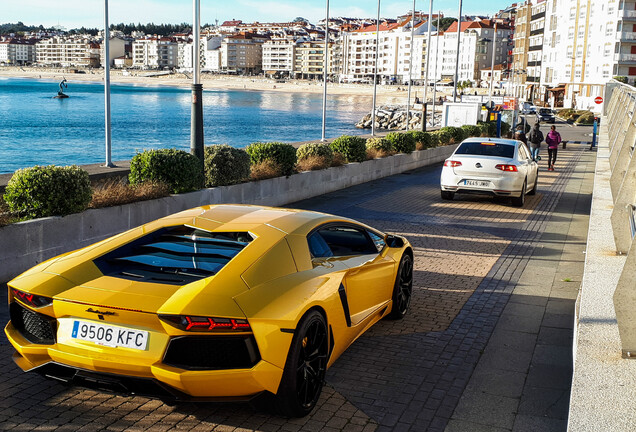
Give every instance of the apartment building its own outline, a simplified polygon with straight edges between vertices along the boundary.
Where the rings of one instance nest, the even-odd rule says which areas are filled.
[[[262,43],[262,68],[265,73],[269,75],[292,77],[294,75],[296,52],[296,42],[291,38],[273,38]]]
[[[262,45],[268,39],[267,37],[250,33],[239,33],[239,34],[226,37],[223,41],[220,48],[221,54],[221,70],[231,73],[239,73],[248,74],[259,73],[262,69]]]
[[[379,25],[378,74],[382,83],[404,83],[408,82],[410,67],[411,43],[411,17],[397,23],[383,23]],[[341,74],[343,79],[350,82],[372,82],[375,70],[376,34],[377,25],[370,25],[351,32],[343,33],[342,42],[342,70]],[[426,31],[427,27],[424,23],[416,19],[414,33],[419,36]],[[421,58],[421,53],[414,54],[414,58]],[[417,64],[421,64],[420,59]]]
[[[543,0],[536,0],[530,7],[531,13],[529,31],[529,45],[527,58],[527,62],[524,68],[527,72],[525,95],[518,94],[518,96],[525,96],[525,99],[533,101],[539,98],[540,94],[539,87],[541,78],[544,40],[544,34],[546,10],[546,2]]]
[[[7,38],[0,40],[0,63],[11,65],[24,65],[34,63],[36,60],[36,48],[35,50],[36,39]]]
[[[173,68],[178,66],[178,43],[173,38],[163,37],[158,37],[154,36],[135,40],[133,43],[133,67],[145,69],[156,69]]]
[[[307,79],[323,79],[325,42],[318,40],[316,41],[309,41],[299,42],[296,47],[294,71],[296,78]],[[327,71],[329,76],[339,75],[339,63],[338,61],[340,44],[335,41],[328,44],[328,67]]]
[[[600,110],[603,105],[597,105],[593,100],[598,96],[603,96],[605,82],[616,76],[624,77],[632,84],[636,78],[636,1],[602,0],[545,0],[546,23],[543,53],[541,85],[543,102],[551,106],[582,109]]]
[[[44,40],[42,40],[36,43],[36,60],[38,64],[49,66],[76,67],[99,67],[100,61],[99,44],[86,36],[70,37],[57,36]]]
[[[111,37],[109,40],[109,63],[111,66],[114,65],[114,59],[124,57],[126,53],[126,45],[129,43],[121,37]],[[100,45],[100,65],[103,67],[106,63],[104,50],[104,44],[103,41]]]
[[[488,19],[483,21],[462,22],[459,55],[457,57],[457,48],[458,26],[456,22],[451,25],[446,32],[441,32],[431,39],[430,53],[436,52],[439,43],[439,66],[429,70],[429,80],[454,80],[456,65],[458,60],[458,81],[470,81],[477,84],[481,78],[481,70],[490,69],[494,49],[495,64],[501,64],[508,59],[508,53],[512,47],[512,29],[504,24],[497,24],[496,30],[494,23]],[[495,30],[497,34],[495,41]]]
[[[527,87],[528,57],[529,53],[532,15],[532,2],[527,1],[517,5],[514,31],[513,38],[513,60],[512,69],[515,70],[515,80],[519,87],[521,87],[522,97],[529,99],[528,92],[524,89]]]
[[[200,38],[199,63],[201,70],[217,71],[220,70],[220,61],[219,49],[224,37],[217,35],[202,35]],[[178,41],[177,62],[177,67],[182,70],[192,71],[194,66],[193,58],[194,52],[194,46],[191,39],[184,39]]]

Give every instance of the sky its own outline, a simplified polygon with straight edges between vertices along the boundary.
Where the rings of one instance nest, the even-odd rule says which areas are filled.
[[[18,1],[0,0],[0,24],[22,22],[28,25],[43,25],[47,27],[59,25],[67,29],[84,27],[91,28],[102,28],[104,21],[104,0],[24,0]],[[322,0],[201,0],[201,23],[214,24],[217,19],[219,24],[226,20],[239,19],[245,22],[286,22],[298,17],[303,17],[314,23],[324,18],[326,1]],[[108,0],[110,23],[171,23],[192,22],[193,0]],[[370,0],[330,0],[330,16],[361,17],[375,17],[377,13],[377,2]],[[463,0],[463,14],[491,15],[513,3],[513,0]],[[383,0],[381,4],[381,17],[395,17],[406,13],[411,10],[413,2],[408,0]],[[445,16],[457,16],[459,1],[433,1],[434,11],[441,10]],[[416,1],[416,10],[429,11],[429,0]]]

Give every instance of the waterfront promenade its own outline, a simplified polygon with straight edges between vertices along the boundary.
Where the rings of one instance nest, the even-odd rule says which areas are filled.
[[[384,230],[406,235],[415,247],[415,282],[412,309],[403,321],[379,323],[345,352],[328,373],[325,390],[317,409],[308,418],[287,420],[238,404],[180,404],[172,407],[147,398],[119,396],[64,386],[30,374],[22,374],[10,359],[11,349],[4,337],[0,340],[1,391],[0,430],[139,430],[386,431],[390,430],[441,431],[565,430],[568,409],[573,313],[582,275],[596,153],[588,151],[589,144],[571,144],[560,152],[556,172],[540,171],[539,194],[528,198],[524,209],[477,197],[465,197],[446,203],[439,199],[439,166],[423,168],[289,205],[356,218]],[[1,309],[0,319],[7,322],[6,309]],[[583,136],[588,128],[579,128],[576,133]]]

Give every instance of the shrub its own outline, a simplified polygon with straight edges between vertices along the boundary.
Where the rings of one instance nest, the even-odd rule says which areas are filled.
[[[260,164],[266,161],[269,161],[278,166],[279,175],[283,175],[288,176],[294,174],[297,160],[296,154],[296,150],[292,145],[279,142],[256,142],[247,146],[245,149],[249,155],[252,165]]]
[[[331,167],[338,167],[346,164],[347,162],[345,158],[341,153],[335,152],[334,155],[333,159],[331,163]]]
[[[401,153],[411,153],[416,149],[416,145],[412,135],[404,133],[398,132],[391,132],[386,135],[386,140],[392,143],[394,148],[396,152]]]
[[[248,180],[250,176],[250,157],[245,150],[232,147],[228,145],[213,145],[205,147],[204,158],[205,186],[210,187],[230,185],[242,182]]]
[[[86,209],[91,200],[92,192],[88,173],[77,166],[58,167],[50,164],[50,166],[36,166],[16,171],[6,186],[4,198],[11,212],[17,213],[20,217],[35,218],[54,216],[61,216],[82,211]]]
[[[466,137],[466,138],[471,137],[477,137],[481,136],[481,130],[479,126],[477,125],[464,125],[460,127],[464,130]]]
[[[344,135],[337,138],[329,144],[334,153],[340,153],[347,162],[362,162],[366,160],[366,142],[364,138],[353,136]]]
[[[509,123],[502,121],[501,124],[501,135],[503,136],[507,136],[511,131],[511,126]],[[495,126],[495,134],[493,135],[496,135],[496,123]]]
[[[433,132],[432,133],[432,134],[437,136],[438,140],[438,146],[443,146],[451,144],[452,136],[448,130],[444,130],[440,129],[440,130]]]
[[[275,162],[271,160],[265,160],[251,165],[251,172],[250,176],[251,180],[255,181],[278,177],[282,176],[282,170],[280,166]]]
[[[406,132],[412,139],[415,144],[415,150],[422,150],[430,147],[430,138],[426,132],[413,130]]]
[[[330,168],[333,157],[328,161],[326,157],[320,156],[308,156],[299,160],[297,164],[297,171],[301,172],[304,171],[312,171]]]
[[[147,182],[161,182],[169,185],[173,193],[182,193],[200,189],[203,184],[203,174],[201,168],[201,162],[197,157],[183,150],[171,149],[160,149],[156,150],[147,150],[136,154],[131,161],[129,180],[131,184],[139,184]]]
[[[594,120],[595,117],[593,113],[589,111],[587,111],[580,115],[575,121],[576,124],[591,125],[593,124]]]
[[[369,149],[375,150],[379,152],[383,152],[387,153],[393,151],[393,146],[392,142],[385,138],[377,137],[367,139],[366,143],[366,147],[369,151]]]
[[[447,132],[451,137],[451,143],[459,143],[465,139],[465,134],[464,130],[458,127],[446,126],[448,127],[443,127],[439,130],[442,131]]]
[[[492,137],[496,136],[496,122],[478,122],[478,127],[480,127],[481,131],[481,136],[488,137]]]
[[[110,179],[94,187],[93,192],[92,199],[89,206],[91,208],[99,208],[120,205],[140,201],[161,198],[169,195],[171,189],[167,184],[163,183],[148,182],[134,185],[129,185],[122,179]]]
[[[325,161],[328,167],[333,159],[333,152],[330,146],[326,144],[318,143],[308,143],[300,146],[296,151],[297,159],[299,163],[303,160],[310,158],[319,158]]]

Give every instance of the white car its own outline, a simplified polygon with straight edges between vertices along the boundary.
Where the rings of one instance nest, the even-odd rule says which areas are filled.
[[[511,139],[483,138],[477,138],[465,139],[444,163],[441,175],[441,198],[447,200],[452,200],[456,193],[473,193],[512,198],[512,203],[517,206],[524,206],[526,194],[534,195],[537,191],[538,173],[538,165],[532,158],[529,150],[523,142]]]

